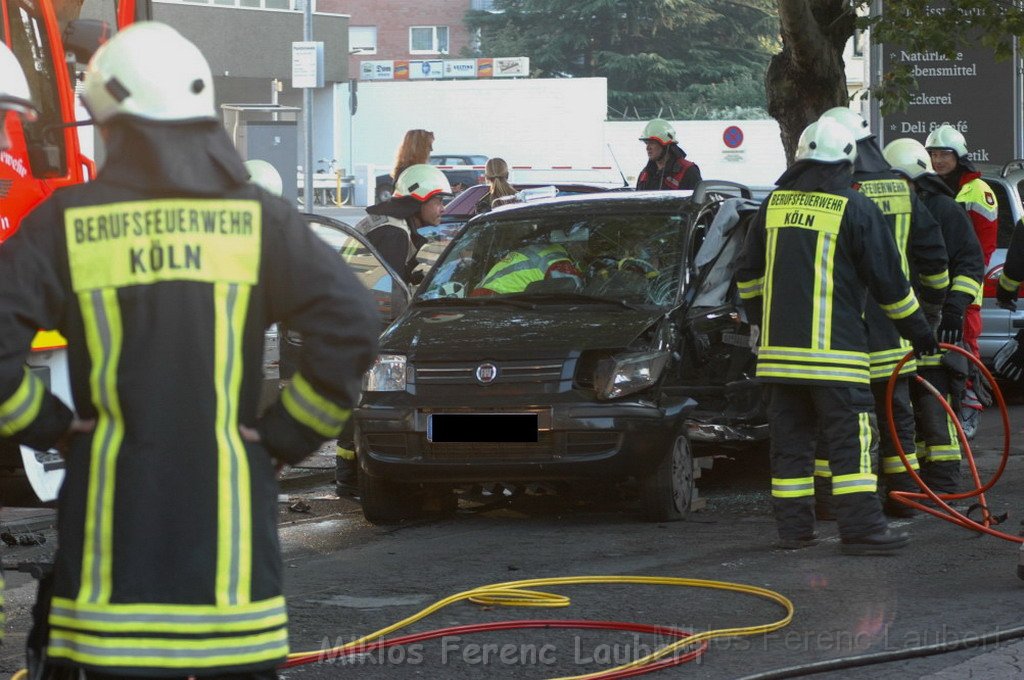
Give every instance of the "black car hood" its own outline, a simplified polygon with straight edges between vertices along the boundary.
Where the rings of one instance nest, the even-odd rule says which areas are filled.
[[[433,360],[448,360],[490,358],[500,359],[567,356],[572,352],[593,349],[626,347],[641,333],[665,315],[665,310],[633,310],[597,304],[541,304],[535,309],[522,309],[502,304],[493,303],[480,307],[422,307],[409,309],[380,338],[381,350],[406,354],[410,359]]]

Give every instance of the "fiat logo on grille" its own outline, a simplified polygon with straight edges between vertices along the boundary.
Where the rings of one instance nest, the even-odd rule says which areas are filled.
[[[478,365],[475,372],[475,376],[478,381],[483,384],[488,384],[494,381],[498,377],[499,371],[498,367],[496,365],[489,363]]]

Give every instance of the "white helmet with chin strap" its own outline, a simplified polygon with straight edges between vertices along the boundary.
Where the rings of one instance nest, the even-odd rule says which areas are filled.
[[[958,130],[947,124],[943,124],[931,132],[926,139],[925,146],[928,150],[935,149],[944,149],[953,151],[960,158],[965,158],[968,153],[965,137]]]
[[[806,127],[799,139],[795,156],[797,161],[811,161],[828,164],[851,163],[855,161],[857,154],[856,142],[852,133],[844,126],[829,118],[822,118]]]
[[[645,125],[640,141],[655,141],[663,146],[678,143],[676,132],[671,124],[666,120],[658,118],[650,121]]]
[[[11,110],[16,112],[29,121],[35,120],[38,114],[37,107],[32,103],[29,87],[23,71],[15,56],[5,43],[0,42],[0,111]]]
[[[280,197],[283,193],[283,181],[281,176],[274,166],[265,160],[256,159],[246,160],[244,164],[249,173],[251,182],[263,188],[272,194]]]
[[[892,141],[883,148],[883,155],[885,159],[892,167],[896,171],[910,179],[915,180],[923,175],[930,174],[935,174],[927,149],[917,140],[910,138],[903,138]]]
[[[841,125],[850,131],[853,136],[855,141],[860,141],[871,137],[872,135],[868,122],[859,114],[848,107],[838,106],[830,109],[821,114],[820,119],[830,119]]]
[[[417,164],[409,167],[402,171],[395,183],[393,198],[411,197],[420,202],[425,202],[438,195],[444,196],[453,194],[449,181],[442,171],[429,164]]]
[[[96,52],[86,68],[82,98],[96,123],[103,124],[118,116],[130,116],[157,122],[187,122],[201,120],[218,120],[214,104],[213,82],[209,64],[197,47],[174,29],[163,23],[149,21],[134,24],[119,32]]]

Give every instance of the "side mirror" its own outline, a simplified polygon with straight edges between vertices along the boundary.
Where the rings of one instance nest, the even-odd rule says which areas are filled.
[[[74,19],[67,24],[62,37],[65,50],[73,54],[77,62],[86,64],[102,44],[109,40],[112,34],[110,26],[106,21],[93,19]]]

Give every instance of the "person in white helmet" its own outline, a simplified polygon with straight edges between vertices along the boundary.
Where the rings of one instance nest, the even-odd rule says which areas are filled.
[[[107,157],[94,182],[59,189],[26,218],[23,226],[0,250],[0,434],[42,450],[55,446],[66,454],[67,470],[59,501],[58,544],[49,603],[47,661],[89,678],[190,677],[273,678],[288,652],[287,616],[276,527],[276,466],[299,461],[341,430],[357,398],[361,376],[375,354],[378,323],[371,299],[352,271],[305,225],[294,207],[254,184],[217,118],[209,66],[197,47],[165,24],[143,21],[121,31],[95,53],[85,73],[83,100],[106,141]],[[302,367],[276,402],[258,415],[264,330],[280,320],[304,334]],[[57,329],[68,339],[70,377],[77,419],[23,363],[38,328]]]
[[[427,240],[416,231],[422,227],[439,225],[443,211],[443,199],[452,195],[452,189],[446,176],[437,168],[428,164],[417,164],[404,169],[396,180],[392,196],[388,200],[366,208],[367,216],[356,225],[356,229],[366,235],[371,244],[391,267],[401,274],[408,283],[417,284],[422,278],[422,272],[414,271],[417,265],[416,254]]]
[[[15,56],[5,44],[0,41],[0,118],[0,151],[7,151],[11,146],[11,142],[7,127],[7,119],[9,115],[17,115],[27,122],[35,121],[39,113],[36,107],[32,102],[28,84],[23,71]]]
[[[815,544],[814,483],[815,457],[812,441],[823,436],[828,451],[841,552],[854,555],[887,554],[906,546],[908,535],[889,531],[877,492],[877,477],[872,467],[872,449],[877,427],[870,385],[869,345],[863,317],[867,290],[921,355],[934,353],[937,343],[900,264],[900,256],[883,216],[872,201],[850,187],[857,148],[853,134],[835,121],[822,119],[808,126],[800,137],[795,162],[777,181],[778,188],[767,197],[746,237],[737,284],[752,324],[759,321],[760,337],[756,374],[767,389],[771,447],[772,499],[781,548],[798,549]]]
[[[668,121],[658,118],[647,123],[640,139],[645,145],[648,162],[638,177],[636,190],[661,190],[694,189],[702,179],[699,167],[694,163],[686,159],[686,153],[679,145],[675,130]]]
[[[952,190],[933,170],[928,151],[919,141],[908,137],[891,141],[882,151],[886,160],[898,174],[905,178],[925,206],[940,224],[948,256],[951,283],[946,292],[939,320],[935,323],[940,341],[955,345],[962,337],[964,312],[981,287],[984,274],[984,264],[981,248],[966,212],[954,199]],[[961,450],[955,427],[942,405],[921,385],[915,381],[910,385],[920,444],[916,448],[921,477],[936,493],[956,493],[960,476]],[[918,360],[918,373],[956,406],[962,397],[963,379],[952,379],[946,364],[956,362],[955,375],[966,375],[966,366],[962,356],[944,352]],[[912,449],[907,453],[913,461]]]
[[[251,159],[244,162],[246,170],[249,172],[249,180],[253,183],[261,187],[274,196],[281,196],[283,193],[283,180],[280,174],[272,164],[267,161],[259,159]]]
[[[884,214],[900,254],[903,274],[914,283],[915,293],[927,312],[941,309],[949,283],[946,249],[940,226],[907,184],[892,171],[866,121],[860,114],[845,106],[838,106],[825,111],[820,118],[835,121],[848,129],[856,140],[857,152],[852,181],[853,188],[872,200]],[[889,378],[910,347],[876,301],[868,297],[865,320],[868,330],[872,388],[875,399],[878,423],[885,423],[887,418],[886,392]],[[914,491],[916,487],[899,456],[889,428],[884,426],[880,428],[879,449],[880,486],[886,513],[895,516],[911,516],[914,510],[889,498],[889,491]],[[915,446],[915,419],[910,396],[910,383],[917,368],[916,359],[911,359],[902,366],[890,403],[899,441],[904,451],[913,451]],[[823,455],[815,467],[819,517],[829,515],[828,466]],[[950,322],[958,330],[963,322],[948,315],[940,326],[945,329]],[[911,458],[912,465],[916,467],[916,459]]]

